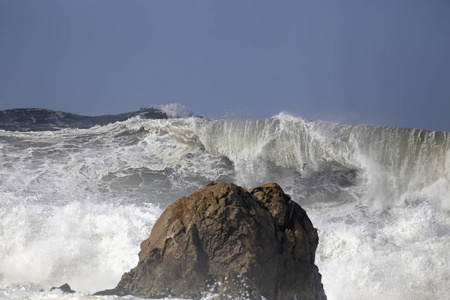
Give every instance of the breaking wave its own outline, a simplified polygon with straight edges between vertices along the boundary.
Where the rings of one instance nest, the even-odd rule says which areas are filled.
[[[339,124],[308,120],[284,114],[261,120],[213,120],[196,116],[182,106],[167,106],[142,110],[123,119],[95,126],[86,119],[80,119],[77,126],[69,126],[68,115],[61,115],[59,123],[53,120],[37,131],[27,122],[4,121],[0,136],[0,297],[12,299],[20,294],[46,299],[52,295],[39,290],[69,282],[82,298],[96,291],[114,287],[123,273],[136,265],[140,242],[148,236],[154,223],[165,207],[180,197],[188,195],[213,180],[226,181],[249,187],[272,181],[278,182],[294,199],[306,209],[319,233],[320,241],[316,257],[328,299],[444,299],[449,292],[450,271],[448,267],[450,243],[450,138],[449,132],[436,132],[414,129]],[[43,112],[29,110],[27,117],[38,119]],[[142,115],[144,111],[158,112],[162,118]]]

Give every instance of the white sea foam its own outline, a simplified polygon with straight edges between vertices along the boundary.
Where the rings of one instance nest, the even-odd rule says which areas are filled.
[[[88,292],[93,292],[114,286],[124,271],[134,266],[137,262],[137,254],[140,242],[148,236],[150,230],[160,213],[160,209],[151,204],[138,206],[132,205],[117,205],[108,203],[104,201],[74,201],[62,206],[56,206],[42,203],[42,199],[31,198],[17,199],[11,194],[7,205],[3,205],[0,213],[2,229],[0,239],[0,268],[3,279],[2,286],[23,282],[31,282],[38,283],[45,289],[68,281],[73,289]]]
[[[413,205],[393,208],[380,214],[371,214],[366,211],[350,206],[330,209],[327,213],[314,211],[308,212],[319,230],[320,241],[317,256],[319,269],[323,275],[322,279],[329,299],[445,299],[449,292],[447,283],[449,279],[449,271],[446,263],[450,257],[448,250],[450,246],[448,235],[450,224],[447,216],[443,216],[434,204],[422,203],[417,206]]]
[[[306,120],[283,114],[264,120],[210,120],[202,118],[147,120],[136,117],[126,121],[87,129],[68,129],[52,132],[0,132],[0,298],[71,299],[90,298],[89,293],[114,287],[124,272],[135,266],[140,242],[148,236],[155,221],[165,207],[175,200],[214,180],[230,181],[248,187],[275,180],[304,207],[319,230],[320,242],[316,257],[328,299],[444,299],[449,293],[450,271],[448,267],[450,243],[450,139],[448,133],[365,126],[350,126]],[[67,282],[80,293],[70,296],[47,291],[52,286],[58,286]]]

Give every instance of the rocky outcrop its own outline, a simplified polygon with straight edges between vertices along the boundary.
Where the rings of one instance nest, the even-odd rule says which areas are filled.
[[[318,270],[314,263],[318,237],[317,232],[303,209],[286,195],[276,183],[266,184],[247,191],[235,185],[221,182],[213,182],[190,196],[179,199],[166,209],[153,227],[150,237],[142,243],[138,266],[124,274],[116,288],[98,293],[104,295],[132,295],[145,298],[157,298],[173,296],[200,299],[206,292],[235,298],[260,299],[263,295],[267,300],[308,299],[322,300],[326,299]]]
[[[64,284],[59,287],[53,287],[49,290],[52,291],[57,290],[61,290],[64,294],[71,293],[75,293],[75,291],[70,288],[72,287],[68,286],[70,285],[66,283]]]

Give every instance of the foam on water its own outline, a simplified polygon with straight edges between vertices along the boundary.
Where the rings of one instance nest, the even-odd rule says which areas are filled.
[[[319,231],[320,242],[316,257],[328,299],[444,299],[449,294],[450,270],[448,265],[450,249],[450,133],[365,126],[349,126],[301,119],[283,114],[264,120],[212,120],[201,118],[146,120],[136,116],[125,121],[86,129],[65,129],[57,131],[25,132],[0,131],[0,298],[12,299],[23,298],[48,299],[65,298],[90,298],[89,293],[115,286],[123,273],[136,265],[140,242],[148,236],[154,223],[164,208],[183,195],[188,195],[213,180],[224,180],[248,187],[275,180],[304,207]],[[65,282],[81,293],[71,296],[39,291]],[[166,108],[179,114],[180,107]]]
[[[347,206],[331,209],[326,212],[310,211],[310,215],[315,221],[315,225],[319,228],[320,242],[317,254],[317,263],[323,275],[323,283],[330,299],[445,299],[448,294],[449,270],[448,266],[450,242],[448,238],[448,234],[450,227],[447,216],[438,211],[435,204],[424,203],[392,208],[388,211],[377,214]]]
[[[160,209],[150,204],[138,206],[132,205],[120,205],[89,200],[71,202],[67,204],[58,206],[42,204],[42,200],[34,197],[18,199],[11,195],[7,205],[3,205],[0,214],[2,229],[0,239],[0,269],[3,277],[2,287],[19,282],[29,282],[38,283],[44,288],[48,288],[59,283],[70,282],[73,289],[88,292],[95,292],[101,287],[105,289],[115,285],[125,269],[129,268],[137,263],[137,258],[136,254],[139,250],[139,245],[142,240],[148,237],[150,230],[160,213]]]

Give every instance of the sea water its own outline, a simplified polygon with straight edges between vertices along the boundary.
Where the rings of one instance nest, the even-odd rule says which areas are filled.
[[[231,182],[249,188],[272,181],[279,183],[285,191],[306,210],[318,232],[320,239],[316,259],[328,299],[449,299],[450,289],[450,133],[398,128],[338,124],[307,120],[285,114],[262,120],[214,120],[194,116],[183,107],[164,107],[168,119],[145,119],[139,113],[126,120],[82,129],[64,126],[64,116],[59,116],[57,125],[32,132],[29,125],[23,130],[0,130],[0,299],[100,299],[91,295],[95,292],[115,287],[123,273],[136,266],[141,242],[148,237],[154,223],[165,208],[176,200],[215,180]],[[49,289],[67,282],[77,293],[70,296]],[[111,296],[102,298],[120,299]]]

